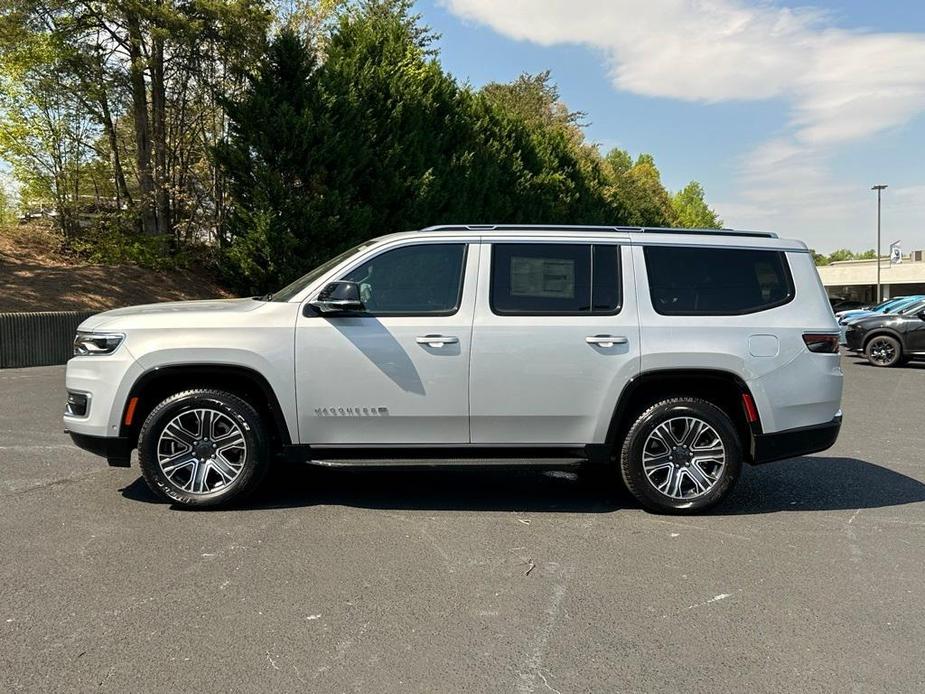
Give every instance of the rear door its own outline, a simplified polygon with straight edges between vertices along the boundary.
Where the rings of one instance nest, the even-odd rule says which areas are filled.
[[[616,240],[577,241],[543,240],[484,240],[479,272],[479,293],[473,326],[470,378],[470,430],[473,444],[574,445],[602,442],[620,391],[639,370],[639,334],[631,252]]]

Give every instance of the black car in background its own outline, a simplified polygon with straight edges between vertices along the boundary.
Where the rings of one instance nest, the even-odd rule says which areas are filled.
[[[867,307],[871,303],[857,300],[846,299],[842,297],[830,297],[829,299],[833,312],[861,309]]]
[[[846,343],[849,350],[863,354],[873,366],[888,367],[903,364],[914,359],[925,359],[925,301],[920,301],[896,313],[870,316],[859,320],[849,325],[846,332]]]

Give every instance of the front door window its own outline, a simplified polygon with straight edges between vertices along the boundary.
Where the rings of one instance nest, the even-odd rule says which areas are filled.
[[[420,244],[407,246],[382,253],[349,272],[341,279],[357,283],[360,288],[360,297],[368,314],[376,316],[451,315],[459,309],[462,292],[462,283],[466,244],[455,243],[451,244]]]

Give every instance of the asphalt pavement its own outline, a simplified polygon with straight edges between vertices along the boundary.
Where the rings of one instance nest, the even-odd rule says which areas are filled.
[[[732,498],[708,515],[684,518],[651,515],[592,477],[565,472],[484,470],[438,471],[322,470],[303,465],[278,471],[246,509],[189,513],[160,502],[145,488],[137,467],[116,469],[73,447],[62,432],[63,366],[0,372],[0,691],[587,692],[925,691],[925,364],[883,371],[846,357],[845,425],[837,445],[823,454],[746,470]]]

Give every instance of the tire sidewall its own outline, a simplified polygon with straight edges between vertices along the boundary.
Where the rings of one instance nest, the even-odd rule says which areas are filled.
[[[625,440],[621,457],[621,472],[624,482],[633,494],[647,509],[660,512],[675,513],[695,512],[714,506],[730,491],[740,476],[742,463],[742,449],[738,435],[728,416],[715,405],[698,399],[674,399],[656,405],[645,411],[631,428]],[[642,463],[644,446],[649,436],[658,425],[670,419],[687,416],[699,418],[711,425],[719,435],[726,450],[726,460],[721,479],[707,494],[690,500],[675,499],[658,491],[646,477]]]
[[[139,462],[146,481],[153,490],[169,500],[187,507],[207,507],[227,503],[249,491],[262,479],[267,466],[263,429],[259,416],[253,408],[244,401],[230,394],[198,391],[178,394],[164,401],[152,411],[142,426],[139,439]],[[226,415],[240,427],[245,439],[247,452],[243,468],[234,481],[219,490],[205,494],[193,494],[183,491],[169,480],[159,465],[157,451],[159,437],[166,426],[176,415],[202,408],[214,409]]]
[[[885,368],[893,367],[902,363],[903,355],[902,345],[899,340],[889,335],[884,335],[880,334],[870,339],[865,348],[865,356],[870,364],[876,367]],[[871,349],[873,344],[877,341],[884,339],[889,340],[894,344],[895,354],[893,361],[887,364],[877,363],[871,356]]]

